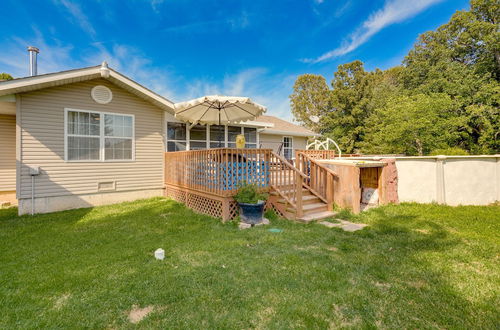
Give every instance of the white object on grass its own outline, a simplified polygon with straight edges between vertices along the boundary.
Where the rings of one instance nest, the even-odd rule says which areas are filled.
[[[165,251],[163,249],[159,248],[160,249],[157,249],[154,253],[156,259],[159,260],[163,260],[165,257]]]

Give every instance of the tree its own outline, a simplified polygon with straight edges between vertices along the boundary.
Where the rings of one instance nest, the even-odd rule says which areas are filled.
[[[5,80],[12,80],[13,78],[10,74],[6,73],[0,73],[0,81]]]
[[[379,73],[371,73],[364,70],[362,62],[358,60],[353,62],[338,66],[338,70],[334,73],[334,77],[331,84],[333,88],[331,96],[332,111],[322,118],[322,130],[327,133],[326,135],[337,141],[344,152],[349,153],[354,151],[357,143],[362,140],[364,132],[365,121],[370,115],[372,108],[372,103],[373,87]]]
[[[328,113],[330,104],[330,90],[324,77],[320,75],[305,74],[298,77],[293,87],[293,92],[290,96],[292,114],[294,115],[295,120],[312,130],[316,132],[320,132],[320,124],[311,120],[312,115],[320,118],[327,113]]]
[[[364,150],[371,153],[391,153],[417,155],[423,155],[440,148],[446,148],[456,140],[457,136],[456,131],[457,121],[452,112],[455,104],[447,94],[418,94],[411,96],[396,96],[391,98],[384,107],[375,111],[368,121],[368,127],[365,139],[361,144]]]
[[[436,149],[460,148],[470,153],[500,153],[500,2],[496,0],[471,0],[470,10],[456,12],[448,22],[437,29],[421,35],[400,66],[383,71],[377,69],[371,72],[365,71],[361,60],[340,65],[331,83],[332,90],[327,88],[323,77],[317,75],[320,88],[307,87],[308,93],[315,91],[314,97],[309,97],[306,109],[314,109],[322,115],[317,131],[336,140],[344,152],[363,152],[424,154]]]

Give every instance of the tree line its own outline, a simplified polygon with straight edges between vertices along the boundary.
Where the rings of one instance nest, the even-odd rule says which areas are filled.
[[[312,74],[301,75],[296,80],[290,97],[291,107],[295,120],[314,131],[335,139],[345,153],[390,153],[414,155],[441,154],[487,154],[500,152],[500,2],[496,0],[471,0],[469,10],[456,12],[448,22],[435,30],[423,33],[404,59],[401,65],[385,70],[366,71],[360,60],[338,66],[330,85],[324,76]]]

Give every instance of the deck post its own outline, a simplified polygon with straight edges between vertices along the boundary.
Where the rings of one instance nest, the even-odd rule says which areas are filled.
[[[300,219],[303,215],[302,198],[302,178],[301,173],[297,171],[295,174],[296,186],[296,202],[295,200],[296,206],[296,217]]]
[[[328,173],[326,174],[327,178],[326,191],[327,207],[328,211],[333,211],[333,207],[334,197],[333,198],[334,192],[334,188],[333,186],[334,182],[334,178],[332,174],[330,173]]]
[[[222,201],[222,218],[223,222],[225,222],[231,220],[230,217],[230,202],[229,198],[223,198]]]

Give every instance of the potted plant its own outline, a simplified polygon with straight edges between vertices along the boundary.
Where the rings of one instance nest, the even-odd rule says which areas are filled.
[[[238,190],[234,198],[239,205],[240,209],[240,217],[243,222],[254,225],[259,223],[263,221],[263,217],[265,202],[268,197],[267,193],[261,191],[261,189],[255,184],[248,184],[247,182],[243,181],[239,186]]]

